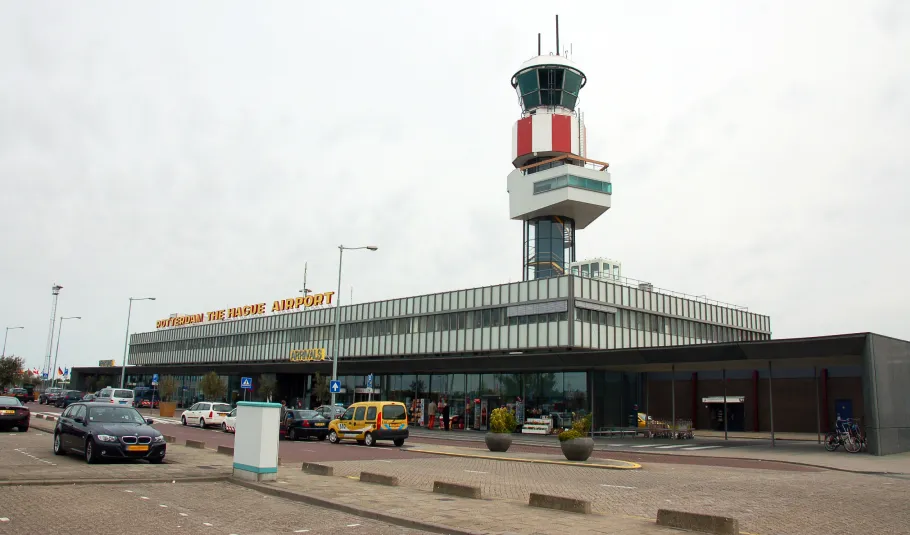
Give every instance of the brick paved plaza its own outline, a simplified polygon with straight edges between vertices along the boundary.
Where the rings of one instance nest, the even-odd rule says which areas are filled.
[[[756,535],[854,533],[910,533],[910,476],[857,474],[788,464],[751,462],[748,466],[713,466],[660,462],[662,455],[637,470],[616,470],[423,454],[397,450],[388,458],[322,462],[335,468],[333,477],[315,476],[300,472],[299,463],[283,463],[274,487],[336,503],[480,533],[544,534],[565,532],[570,525],[573,533],[671,533],[653,524],[658,507],[736,517],[742,531]],[[230,474],[231,456],[171,444],[166,464],[158,466],[136,463],[87,464],[73,456],[53,456],[50,435],[36,429],[53,425],[39,420],[28,433],[0,433],[0,482],[4,482],[0,513],[0,533],[53,533],[43,512],[65,503],[68,510],[78,510],[87,521],[84,532],[76,525],[68,533],[96,532],[98,528],[121,531],[136,527],[137,510],[161,533],[305,533],[352,531],[359,533],[419,533],[346,513],[271,496],[225,482],[187,482],[171,484],[170,480],[226,476]],[[527,502],[531,491],[590,500],[594,514],[585,516],[528,507]],[[434,480],[480,486],[485,499],[450,498],[431,493]],[[9,486],[16,481],[122,479],[126,484],[100,485]],[[357,481],[361,470],[398,476],[400,487],[385,487]],[[288,444],[317,454],[317,443]],[[366,447],[326,446],[355,454]],[[465,447],[462,454],[490,454]],[[530,453],[510,451],[510,455],[532,457]]]

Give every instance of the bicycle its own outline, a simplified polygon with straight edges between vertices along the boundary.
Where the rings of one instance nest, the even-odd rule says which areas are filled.
[[[825,450],[834,452],[842,445],[848,453],[857,453],[866,448],[866,438],[865,434],[861,429],[857,420],[851,419],[842,420],[838,419],[835,426],[835,430],[827,433],[825,439]]]

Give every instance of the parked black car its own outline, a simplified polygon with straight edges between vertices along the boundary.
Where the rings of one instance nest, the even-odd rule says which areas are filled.
[[[134,407],[94,402],[78,402],[69,406],[58,419],[54,433],[54,454],[61,455],[71,452],[82,454],[88,463],[94,463],[104,458],[127,459],[143,459],[156,464],[164,460],[166,452],[166,443],[163,435],[151,426],[153,420],[145,419]]]
[[[67,390],[60,393],[57,397],[54,406],[60,408],[65,408],[74,403],[82,400],[82,396],[81,392],[74,390]]]
[[[30,401],[31,397],[28,392],[25,388],[12,388],[9,393],[10,396],[14,397],[24,404]]]
[[[7,429],[15,427],[21,432],[27,431],[30,423],[30,410],[21,403],[17,398],[10,396],[0,396],[0,428]]]
[[[62,390],[62,388],[54,387],[50,388],[39,394],[39,404],[52,403],[55,401],[56,397]]]
[[[320,440],[325,440],[328,434],[328,425],[330,421],[314,410],[288,410],[285,419],[280,426],[280,433],[290,440],[295,440],[302,438],[316,437]]]

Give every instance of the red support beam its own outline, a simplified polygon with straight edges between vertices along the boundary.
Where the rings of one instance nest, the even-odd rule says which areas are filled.
[[[753,422],[754,432],[759,432],[759,400],[758,395],[759,373],[757,370],[753,370],[752,375],[752,386]]]
[[[698,376],[697,372],[693,372],[691,376],[692,389],[692,395],[691,399],[692,407],[691,417],[692,421],[692,428],[697,430],[698,426],[697,422],[698,408]]]

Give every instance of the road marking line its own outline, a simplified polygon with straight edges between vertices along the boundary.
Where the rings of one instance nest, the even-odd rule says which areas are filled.
[[[607,446],[612,447],[621,447],[625,445],[623,444],[607,444]]]
[[[299,530],[295,530],[294,533],[305,533],[311,531],[307,529],[301,529]]]
[[[628,486],[611,485],[605,484],[600,485],[603,487],[617,488],[626,489],[636,489],[636,487]]]
[[[0,522],[9,522],[9,518],[5,517],[0,517]]]
[[[466,472],[473,473],[486,474],[489,472],[482,471],[464,470]]]
[[[132,493],[135,491],[130,490],[126,490],[124,492],[128,493]]]
[[[359,524],[350,524],[345,527],[357,527],[361,525]]]
[[[179,515],[183,517],[187,517],[189,515],[186,513],[181,513],[183,512],[179,513]]]
[[[654,447],[657,445],[655,444],[647,444],[643,445],[636,445],[630,446],[633,448],[647,448]]]
[[[213,525],[213,524],[206,522],[204,522],[203,525],[210,527],[214,526]]]
[[[149,498],[144,496],[140,497],[141,500],[149,500]]]
[[[684,451],[702,450],[707,449],[711,449],[720,448],[724,446],[699,446],[697,447],[689,447]]]
[[[390,463],[393,461],[387,460],[373,460],[376,462],[383,462]]]
[[[164,508],[168,508],[168,506],[163,504],[159,504],[159,507]]]
[[[666,445],[664,446],[659,446],[655,449],[664,449],[681,448],[686,446],[688,445]]]

